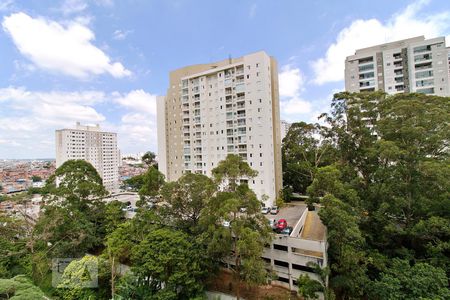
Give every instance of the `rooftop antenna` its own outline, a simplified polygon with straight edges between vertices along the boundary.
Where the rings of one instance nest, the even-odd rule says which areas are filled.
[[[230,53],[228,57],[229,63],[230,64],[232,64],[232,57]]]

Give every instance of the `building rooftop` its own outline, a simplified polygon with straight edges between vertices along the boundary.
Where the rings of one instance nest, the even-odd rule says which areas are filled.
[[[303,228],[300,232],[299,237],[303,239],[321,241],[325,240],[325,227],[320,219],[320,218],[317,213],[317,211],[308,211],[306,217],[305,222]]]

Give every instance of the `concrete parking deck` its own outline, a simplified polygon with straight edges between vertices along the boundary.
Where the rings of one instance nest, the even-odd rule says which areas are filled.
[[[324,241],[325,239],[325,227],[321,221],[316,211],[308,211],[303,229],[300,234],[300,238],[311,240],[320,241]]]
[[[281,208],[278,213],[279,214],[273,215],[269,214],[265,215],[267,219],[276,219],[277,221],[281,219],[285,219],[287,222],[288,226],[294,227],[297,223],[306,208],[306,205],[302,204],[287,204],[286,206]]]

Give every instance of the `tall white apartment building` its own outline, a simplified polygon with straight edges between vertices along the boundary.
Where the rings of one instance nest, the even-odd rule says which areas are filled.
[[[281,129],[281,139],[283,142],[283,140],[286,136],[292,124],[284,120],[281,120],[280,131]]]
[[[75,129],[64,129],[56,130],[56,167],[58,167],[68,160],[84,160],[92,164],[99,174],[103,181],[103,184],[108,191],[112,192],[118,189],[119,179],[119,173],[118,169],[120,161],[120,156],[117,144],[117,134],[115,133],[101,131],[99,125],[93,126],[84,126],[77,122]]]
[[[355,54],[346,58],[345,67],[345,86],[347,91],[354,92],[382,90],[389,94],[404,93],[410,93],[414,92],[442,96],[450,96],[450,48],[446,47],[444,37],[440,37],[426,40],[423,36],[412,38],[384,44],[362,49],[356,50]]]
[[[166,96],[157,98],[158,148],[159,168],[170,182],[176,180],[184,173],[193,172],[211,176],[211,170],[229,154],[238,154],[258,173],[257,177],[247,182],[261,200],[263,195],[270,197],[266,204],[271,205],[282,186],[281,159],[280,117],[277,62],[263,51],[237,58],[229,59],[213,63],[189,66],[170,72],[170,84]]]

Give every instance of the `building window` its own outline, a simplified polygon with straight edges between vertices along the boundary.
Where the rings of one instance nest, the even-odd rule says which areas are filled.
[[[274,264],[278,266],[280,266],[288,268],[289,267],[289,263],[287,262],[276,260],[274,260]]]
[[[288,251],[288,247],[283,245],[276,244],[272,244],[274,245],[274,249],[284,251],[288,252],[286,251]]]

